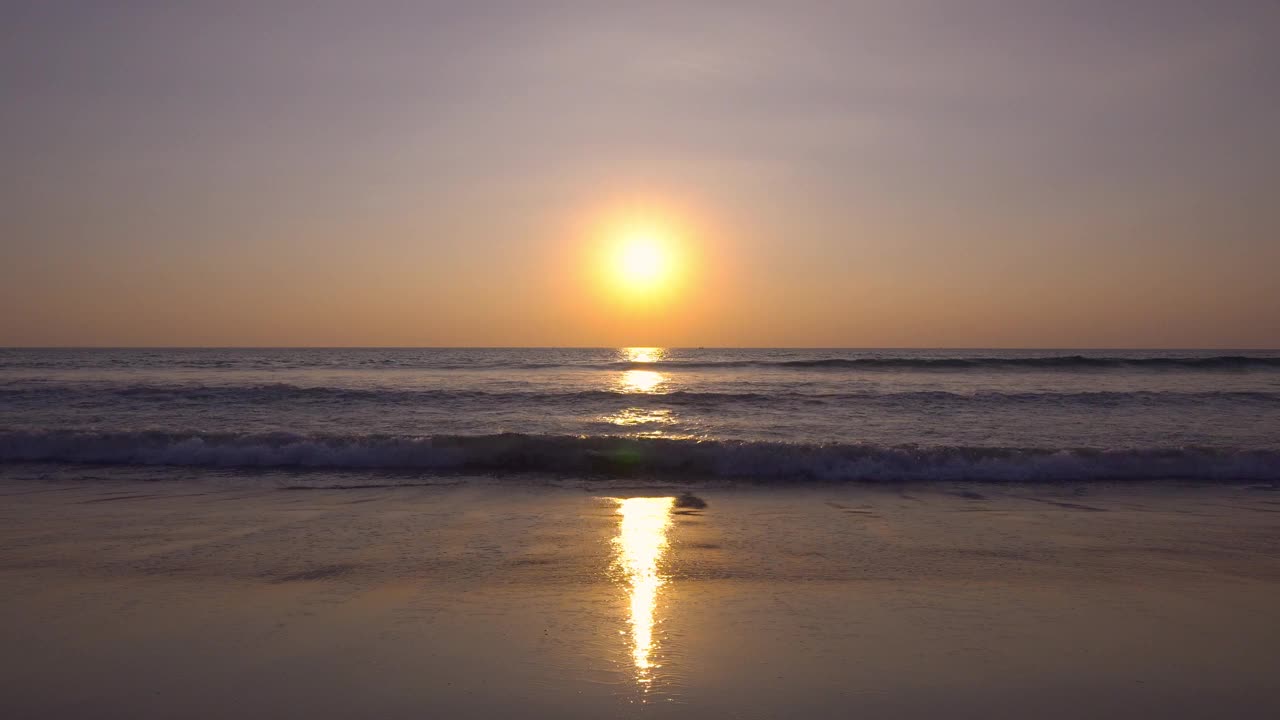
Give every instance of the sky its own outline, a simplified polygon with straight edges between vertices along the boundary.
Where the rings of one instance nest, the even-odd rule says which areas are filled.
[[[5,2],[0,9],[0,158],[0,345],[483,346],[1200,347],[1280,347],[1280,4],[1271,0],[886,0],[835,2],[351,2]],[[656,291],[625,293],[606,259],[628,222],[653,227],[670,253],[670,275]]]

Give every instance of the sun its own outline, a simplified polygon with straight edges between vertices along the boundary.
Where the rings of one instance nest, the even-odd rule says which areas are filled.
[[[635,290],[653,289],[663,284],[670,274],[670,253],[663,238],[655,233],[647,231],[630,233],[622,237],[616,255],[616,271],[618,278],[625,287]]]
[[[671,309],[687,295],[701,266],[697,237],[684,215],[661,207],[637,206],[602,211],[592,217],[583,244],[584,280],[590,283],[593,294],[614,311],[625,312],[634,319],[640,316],[655,318]]]

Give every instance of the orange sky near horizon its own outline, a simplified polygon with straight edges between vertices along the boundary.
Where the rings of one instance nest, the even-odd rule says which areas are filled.
[[[1158,257],[1117,247],[1104,265],[1063,245],[1061,252],[1017,256],[1016,241],[995,232],[926,248],[915,245],[927,231],[868,215],[855,224],[857,241],[819,248],[800,240],[775,246],[765,225],[754,230],[717,218],[692,223],[675,214],[658,216],[657,224],[671,227],[679,269],[657,287],[630,294],[616,274],[619,234],[609,234],[596,211],[549,226],[542,237],[531,227],[527,241],[480,248],[415,246],[413,223],[384,229],[390,242],[353,244],[340,251],[310,255],[301,237],[291,250],[242,265],[211,259],[192,264],[182,257],[130,257],[118,266],[58,289],[25,287],[22,277],[6,286],[6,306],[23,312],[5,314],[0,333],[6,344],[135,346],[538,346],[1091,347],[1273,347],[1278,344],[1276,299],[1263,288],[1229,287],[1229,258],[1202,258],[1170,251]],[[740,211],[732,216],[745,225],[752,215]],[[1163,266],[1158,276],[1148,273],[1151,262]]]

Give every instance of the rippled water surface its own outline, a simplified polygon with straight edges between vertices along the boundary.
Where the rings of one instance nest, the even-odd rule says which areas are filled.
[[[897,351],[618,348],[614,349],[266,349],[0,350],[0,459],[160,464],[522,469],[616,473],[624,470],[813,477],[838,479],[1131,477],[1154,473],[1195,478],[1274,478],[1280,470],[1280,353],[1256,351]]]

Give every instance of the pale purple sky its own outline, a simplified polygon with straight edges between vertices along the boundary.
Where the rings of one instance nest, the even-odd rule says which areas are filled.
[[[10,2],[0,8],[0,152],[0,345],[522,345],[1161,346],[1277,347],[1280,337],[1280,2],[903,0],[864,2],[265,2]],[[593,295],[578,236],[618,199],[642,198],[670,212],[699,258],[685,295],[651,308],[611,311]]]

